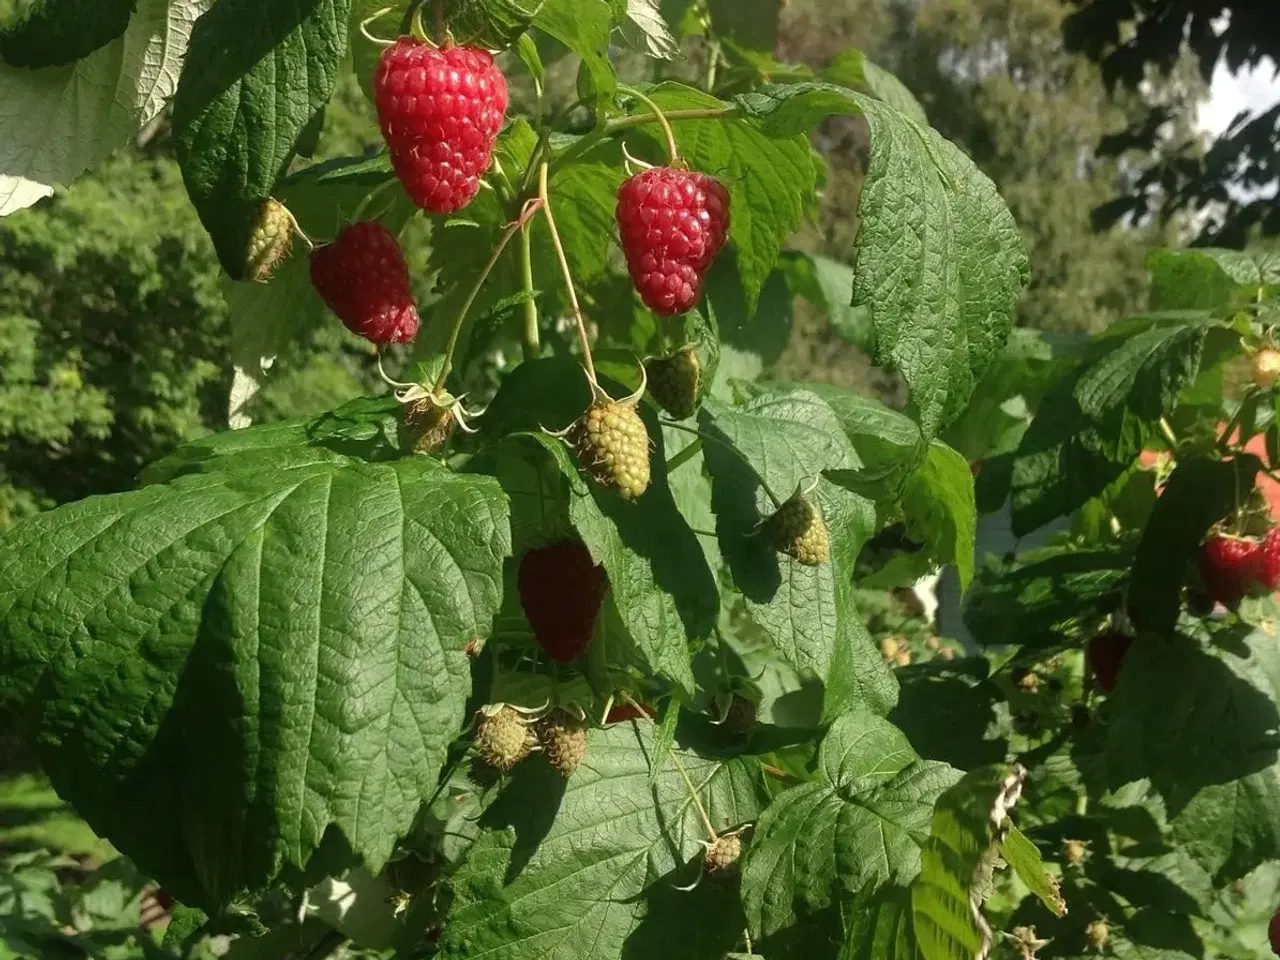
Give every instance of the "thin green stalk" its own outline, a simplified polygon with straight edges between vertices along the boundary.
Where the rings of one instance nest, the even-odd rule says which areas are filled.
[[[637,89],[623,85],[619,85],[619,90],[634,97],[646,105],[662,128],[667,144],[669,159],[670,164],[675,164],[679,157],[679,153],[673,131],[666,117],[660,107],[649,97]]]
[[[695,787],[676,751],[672,748],[669,753],[688,789],[691,799],[708,835],[709,840],[713,842],[717,840],[718,836],[702,803]]]
[[[743,453],[731,444],[720,438],[674,421],[664,419],[660,420],[662,426],[682,431],[696,436],[705,441],[710,441],[730,452],[741,461],[744,466],[753,474],[776,509],[781,507],[782,502],[773,492],[763,477],[748,460]]]
[[[702,439],[699,437],[689,444],[667,461],[666,466],[667,473],[670,474],[697,455],[702,449]]]
[[[447,379],[452,369],[452,360],[463,323],[479,292],[506,246],[516,231],[522,228],[541,205],[539,200],[529,202],[519,217],[507,226],[485,266],[477,278],[453,323],[446,346],[441,371],[432,390],[432,395],[438,395],[444,388]]]
[[[521,230],[521,268],[523,289],[528,297],[523,305],[524,319],[522,342],[524,359],[529,360],[536,359],[541,353],[538,308],[533,296],[533,282],[531,248],[531,233],[528,223]]]
[[[541,209],[546,218],[565,284],[577,330],[583,355],[583,362],[594,398],[599,391],[589,339],[569,266],[555,221],[550,200],[548,187],[549,165],[544,161],[539,167],[539,193],[538,198],[541,202]]]
[[[657,122],[653,114],[645,113],[632,116],[616,118],[608,121],[585,136],[564,152],[550,161],[552,173],[581,156],[601,141],[622,131],[647,124]],[[666,112],[665,116],[668,121],[706,119],[723,119],[734,114],[738,108],[731,106],[720,108],[676,110]]]

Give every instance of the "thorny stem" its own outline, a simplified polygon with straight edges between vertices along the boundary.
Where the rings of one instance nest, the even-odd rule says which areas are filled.
[[[674,749],[670,749],[669,753],[688,789],[691,799],[707,833],[710,841],[714,843],[718,839],[718,835],[713,827],[691,779],[677,753]]]
[[[619,90],[634,97],[648,107],[661,127],[667,142],[669,161],[673,166],[679,159],[679,153],[672,128],[663,112],[652,99],[640,91],[632,87],[620,85]]]
[[[523,306],[524,314],[524,325],[522,342],[524,359],[529,360],[535,359],[541,354],[538,310],[536,302],[533,298],[533,282],[531,248],[531,232],[527,224],[521,228],[521,262],[522,284],[527,297]]]
[[[681,423],[663,418],[659,421],[662,426],[682,431],[696,436],[704,441],[710,441],[730,452],[741,461],[744,466],[752,473],[776,509],[781,507],[783,503],[773,492],[763,477],[749,461],[744,454],[731,444],[717,437]]]
[[[431,392],[433,396],[437,395],[443,390],[448,376],[452,368],[452,360],[463,323],[480,290],[512,236],[524,226],[542,204],[540,200],[535,199],[528,202],[518,218],[509,224],[494,249],[488,261],[474,283],[453,324],[449,336],[440,373]]]
[[[541,208],[546,218],[567,291],[578,334],[583,355],[583,363],[593,394],[593,400],[600,389],[597,380],[587,332],[568,263],[553,214],[548,191],[548,174],[549,164],[544,161],[539,168],[539,191],[538,198],[541,202]]]

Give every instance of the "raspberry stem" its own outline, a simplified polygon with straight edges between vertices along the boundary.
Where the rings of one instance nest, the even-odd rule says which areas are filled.
[[[444,389],[446,381],[452,369],[452,360],[463,323],[480,290],[505,248],[516,231],[522,229],[543,204],[539,198],[534,198],[526,203],[519,217],[510,223],[504,231],[485,266],[477,278],[453,323],[446,346],[442,366],[432,391],[432,395],[437,395]]]
[[[730,443],[718,437],[682,423],[663,418],[659,421],[662,426],[682,431],[698,437],[703,441],[710,441],[731,453],[740,460],[756,479],[776,509],[780,508],[783,503],[773,492],[763,477],[750,462],[743,453]]]
[[[700,799],[698,792],[693,783],[676,750],[669,749],[670,756],[687,787],[693,804],[699,816],[711,842],[716,842],[718,836]]]
[[[649,112],[610,120],[584,136],[552,161],[553,172],[576,159],[591,149],[600,141],[625,130],[650,123],[656,122],[656,117]],[[703,108],[668,111],[665,116],[668,121],[682,120],[721,119],[734,115],[737,111],[737,106],[728,106],[717,108]]]
[[[522,285],[527,297],[524,304],[523,354],[526,360],[536,359],[541,354],[538,311],[537,304],[533,296],[532,251],[531,233],[527,224],[521,228],[521,263]]]
[[[673,131],[667,118],[663,112],[653,100],[640,91],[630,86],[620,85],[619,90],[634,97],[648,107],[661,127],[666,138],[669,158],[669,165],[676,166],[681,163],[678,148]]]
[[[548,163],[544,161],[539,168],[539,198],[541,202],[541,208],[546,218],[567,291],[578,334],[583,355],[583,363],[594,397],[600,393],[584,319],[581,310],[569,266],[553,215],[548,188]]]

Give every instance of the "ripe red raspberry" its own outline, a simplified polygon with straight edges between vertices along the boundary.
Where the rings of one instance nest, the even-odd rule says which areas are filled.
[[[1234,607],[1251,588],[1258,579],[1260,546],[1257,541],[1221,534],[1212,534],[1202,545],[1197,564],[1204,585],[1214,600],[1228,607]]]
[[[620,230],[621,243],[633,282],[643,302],[659,314],[672,315],[690,310],[699,301],[705,276],[727,236],[730,223],[728,191],[717,180],[702,173],[656,166],[631,177],[619,187],[616,215]]]
[[[606,724],[612,724],[636,720],[643,717],[651,719],[654,715],[654,708],[647,704],[635,704],[627,702],[623,702],[612,705],[606,717]]]
[[[1089,667],[1101,689],[1106,692],[1110,692],[1114,689],[1124,658],[1133,642],[1131,637],[1116,630],[1108,630],[1091,638],[1086,645],[1086,657]]]
[[[1258,564],[1258,581],[1266,591],[1273,591],[1280,587],[1280,526],[1271,529],[1265,538],[1259,551]]]
[[[380,125],[399,179],[414,202],[431,213],[449,214],[463,208],[477,193],[480,179],[490,166],[495,140],[504,120],[508,99],[506,79],[487,50],[464,46],[436,49],[410,37],[402,37],[383,52],[374,76],[375,101]]]
[[[361,221],[345,227],[332,243],[315,247],[310,256],[310,276],[313,285],[328,306],[352,332],[376,344],[411,342],[418,331],[419,319],[410,289],[408,269],[396,236],[378,221]]]
[[[1280,956],[1280,911],[1277,911],[1268,924],[1268,938],[1272,951],[1278,956]]]
[[[538,642],[552,659],[567,664],[581,655],[591,641],[595,623],[608,583],[604,569],[596,565],[584,544],[576,540],[565,540],[533,548],[524,554],[520,562],[517,580],[521,604]]]

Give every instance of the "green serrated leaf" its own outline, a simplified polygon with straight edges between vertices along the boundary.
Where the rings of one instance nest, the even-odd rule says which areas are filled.
[[[209,5],[212,0],[141,0],[124,33],[78,62],[63,67],[34,71],[0,64],[0,216],[8,215],[54,193],[54,185],[66,185],[131,140],[160,114],[173,94],[193,22]]]
[[[567,506],[567,519],[608,574],[612,598],[634,648],[618,650],[619,660],[638,660],[650,673],[663,675],[692,695],[693,679],[690,666],[690,648],[710,635],[719,605],[715,581],[696,538],[677,509],[667,481],[661,431],[652,412],[642,406],[639,410],[651,437],[651,483],[645,494],[631,503],[585,479],[565,442],[542,431],[563,429],[578,418],[591,399],[580,365],[568,357],[525,362],[506,378],[483,421],[485,432],[494,438],[517,433],[515,440],[524,456],[550,457],[562,477],[562,486],[553,495]],[[617,384],[605,383],[616,395],[622,393]]]
[[[753,316],[764,281],[774,269],[783,240],[799,225],[806,203],[815,191],[814,171],[806,138],[798,132],[787,135],[767,135],[756,122],[740,117],[730,117],[672,121],[672,128],[680,151],[691,167],[719,178],[729,190],[731,207],[730,240],[734,246],[745,300],[745,316]],[[729,110],[729,104],[682,84],[665,82],[647,93],[664,110]],[[654,161],[665,160],[665,142],[654,124],[635,129],[634,144],[629,136],[629,149]],[[648,108],[636,107],[636,112],[646,112]]]
[[[1277,696],[1280,692],[1280,659],[1273,638],[1258,630],[1232,641],[1230,649],[1207,648],[1186,637],[1140,639],[1127,653],[1119,682],[1109,698],[1110,722],[1107,729],[1106,759],[1112,785],[1148,778],[1154,791],[1164,800],[1175,838],[1189,856],[1212,876],[1215,886],[1239,878],[1264,861],[1280,855],[1280,766],[1277,762]]]
[[[650,784],[656,783],[659,776],[669,763],[669,756],[673,746],[681,712],[679,700],[672,699],[660,721],[655,728],[653,740],[653,756],[650,766]]]
[[[616,89],[617,81],[608,53],[613,26],[614,12],[608,0],[544,0],[533,22],[535,27],[557,40],[570,50],[581,57],[583,70],[589,78],[596,97],[602,99],[611,97]]]
[[[1136,552],[1128,596],[1128,611],[1136,628],[1164,635],[1171,633],[1177,621],[1181,605],[1181,589],[1187,569],[1209,528],[1242,503],[1253,486],[1261,464],[1255,456],[1245,454],[1228,461],[1218,461],[1203,457],[1180,458],[1152,512]]]
[[[906,478],[901,498],[902,509],[906,516],[908,529],[913,537],[922,540],[936,561],[955,564],[962,593],[966,590],[973,575],[975,558],[976,516],[973,475],[968,463],[959,453],[935,439],[929,446],[924,462]]]
[[[502,559],[509,551],[506,498],[490,478],[454,475],[427,457],[373,464],[327,454],[282,467],[266,452],[239,455],[232,463],[133,492],[81,501],[16,525],[4,539],[0,594],[0,698],[24,702],[44,770],[90,824],[184,902],[218,908],[240,891],[262,888],[285,867],[304,868],[317,854],[329,870],[355,856],[375,869],[385,861],[432,788],[462,718],[470,681],[465,645],[488,634],[500,600]]]
[[[1016,563],[1007,565],[990,564],[982,570],[968,598],[963,619],[979,643],[999,645],[1013,643],[1035,648],[1069,644],[1120,607],[1132,557],[1132,546],[1120,545],[1084,550],[1074,547],[1052,547],[1020,554]]]
[[[259,202],[269,196],[293,156],[297,140],[313,114],[328,101],[346,52],[351,0],[301,0],[288,16],[280,16],[274,5],[255,0],[222,0],[197,22],[175,98],[173,116],[175,150],[190,197],[213,241],[222,266],[234,280],[246,273],[246,251],[252,220]]]
[[[874,354],[874,335],[869,310],[864,307],[852,307],[854,272],[851,266],[820,255],[796,252],[784,252],[780,264],[792,293],[803,297],[815,307],[825,313],[839,335],[868,354]]]
[[[631,49],[656,59],[673,60],[679,57],[680,49],[661,13],[659,0],[626,0],[626,13],[618,28],[624,43]]]
[[[635,723],[591,731],[584,763],[566,783],[538,755],[520,765],[496,802],[483,814],[480,837],[455,877],[456,900],[440,943],[441,960],[461,960],[478,956],[596,960],[632,955],[689,957],[721,955],[736,946],[740,927],[725,941],[699,952],[683,942],[707,934],[690,929],[695,920],[717,927],[717,916],[733,919],[732,899],[719,901],[720,912],[695,916],[708,902],[684,893],[684,905],[672,899],[670,887],[696,878],[706,833],[677,764],[669,762],[651,785],[649,775],[653,746],[650,725]],[[681,764],[694,784],[713,827],[723,832],[754,820],[764,802],[758,762],[747,758],[719,762],[680,752]],[[715,897],[716,884],[704,880],[707,896]],[[648,913],[666,922],[644,924]]]
[[[1156,250],[1147,257],[1147,267],[1151,274],[1151,284],[1149,308],[1153,310],[1208,310],[1253,302],[1264,289],[1280,284],[1280,258],[1273,253],[1209,248],[1197,248],[1186,250]]]
[[[1201,326],[1155,326],[1126,339],[1113,336],[1098,342],[1093,353],[1050,389],[1022,440],[1013,464],[1012,483],[1013,532],[1020,536],[1074,510],[1104,490],[1131,465],[1157,430],[1160,418],[1173,410],[1182,389],[1194,380],[1200,364],[1206,329]]]
[[[919,869],[919,844],[923,841],[938,795],[958,781],[960,773],[944,763],[920,759],[898,728],[862,708],[839,717],[824,738],[819,759],[819,779],[783,792],[760,817],[743,871],[742,897],[753,936],[769,935],[795,923],[797,903],[815,911],[829,905],[840,891],[854,895],[873,893],[886,885],[908,883]]]
[[[865,117],[871,131],[871,159],[861,191],[853,305],[869,307],[876,334],[876,361],[902,370],[924,434],[930,438],[961,412],[976,384],[1009,335],[1015,303],[1029,276],[1028,257],[1014,221],[990,180],[949,141],[877,99],[832,84],[804,83],[764,87],[738,97],[738,103],[776,136],[807,130],[828,114],[856,114]]]
[[[920,872],[911,888],[912,925],[923,960],[957,960],[985,956],[990,949],[993,934],[980,908],[989,883],[998,844],[1010,808],[1020,795],[1026,772],[1022,767],[1001,764],[972,771],[938,798],[931,824],[930,837],[922,850]]]
[[[849,899],[842,907],[844,937],[837,960],[917,960],[921,957],[912,922],[910,890],[902,887],[886,887]]]
[[[832,561],[812,568],[778,552],[760,527],[780,502],[811,482],[818,470],[852,464],[853,453],[832,410],[814,392],[783,391],[760,393],[738,408],[707,400],[699,413],[706,465],[712,479],[712,507],[716,514],[718,539],[737,589],[742,592],[749,618],[764,631],[788,663],[841,689],[841,694],[863,698],[876,713],[889,709],[896,694],[895,685],[867,636],[851,596],[852,563],[874,527],[874,508],[867,499],[822,480],[809,495],[823,514],[832,542]],[[830,688],[827,706],[838,713],[845,702]]]
[[[527,31],[543,5],[543,0],[443,0],[443,20],[457,43],[478,46],[492,50],[505,50]]]
[[[1000,855],[1032,893],[1058,917],[1067,913],[1067,906],[1060,891],[1058,879],[1047,872],[1037,847],[1015,826],[1009,825],[999,844]]]
[[[40,68],[70,64],[91,54],[122,35],[137,6],[137,0],[35,0],[18,10],[24,11],[0,32],[0,58],[13,67]]]
[[[923,125],[929,123],[925,111],[913,94],[896,76],[868,60],[862,50],[850,49],[840,53],[822,70],[821,78],[834,84],[862,89],[881,100],[911,120]]]

